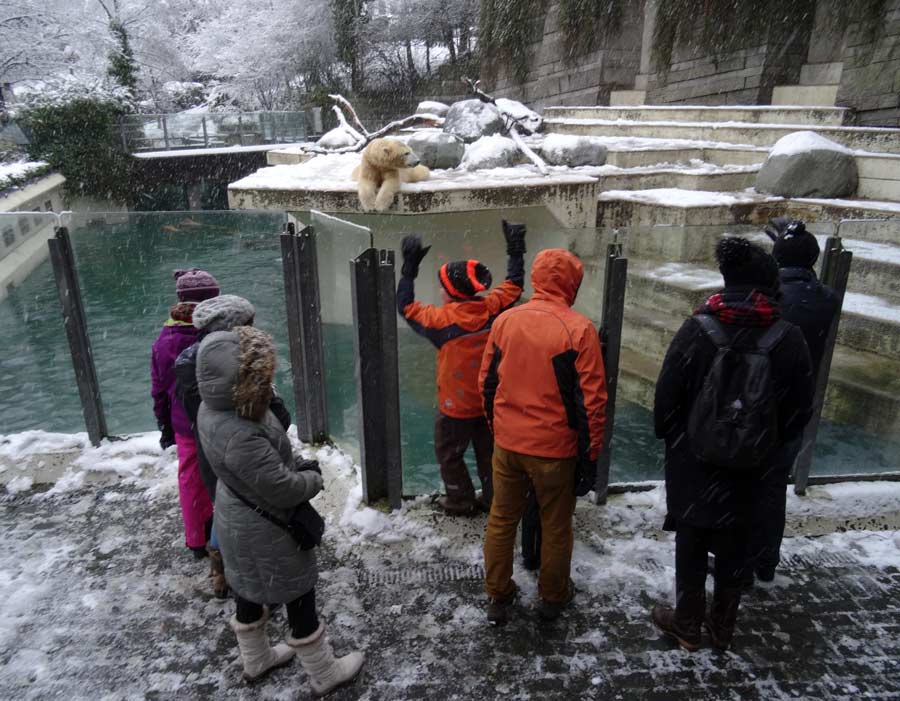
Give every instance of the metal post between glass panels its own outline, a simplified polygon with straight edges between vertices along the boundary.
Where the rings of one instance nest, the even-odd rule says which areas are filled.
[[[92,444],[96,446],[108,435],[106,420],[89,336],[87,330],[84,308],[68,231],[65,227],[59,227],[54,238],[48,240],[51,261],[58,290],[61,308],[87,431]]]
[[[797,495],[804,495],[808,484],[812,461],[812,457],[822,413],[831,365],[840,319],[843,301],[847,286],[852,260],[852,252],[843,248],[840,235],[827,238],[825,247],[820,278],[822,283],[832,288],[838,299],[838,311],[829,330],[816,382],[812,417],[804,430],[800,452],[795,463],[794,476],[794,490]]]
[[[320,443],[328,440],[328,427],[321,316],[314,232],[312,227],[306,227],[298,233],[293,222],[285,225],[281,238],[281,243],[284,283],[294,395],[297,414],[296,421],[299,437],[306,442]]]
[[[400,455],[399,386],[393,253],[370,248],[350,262],[353,314],[356,331],[354,338],[356,380],[359,400],[359,427],[363,498],[368,504],[387,498],[391,508],[399,508],[402,496],[402,463]]]
[[[608,245],[603,298],[603,310],[600,330],[603,351],[607,393],[606,416],[603,442],[598,465],[595,486],[595,503],[602,504],[606,503],[608,495],[611,459],[611,447],[615,421],[615,413],[626,287],[628,259],[622,255],[623,249],[617,237]]]

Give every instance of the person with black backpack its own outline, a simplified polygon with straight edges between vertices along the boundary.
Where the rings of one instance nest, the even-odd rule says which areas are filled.
[[[701,625],[704,620],[714,648],[725,651],[731,644],[747,559],[748,531],[754,502],[761,497],[771,476],[771,458],[786,443],[795,439],[811,416],[814,385],[809,352],[800,329],[781,319],[778,296],[778,270],[774,259],[762,249],[740,237],[723,238],[716,247],[716,257],[726,287],[712,296],[680,327],[669,348],[656,386],[654,416],[656,437],[666,440],[665,468],[667,511],[664,529],[676,531],[676,606],[657,605],[652,609],[653,624],[690,652],[701,646]],[[707,615],[705,585],[709,552],[715,555],[713,603]]]

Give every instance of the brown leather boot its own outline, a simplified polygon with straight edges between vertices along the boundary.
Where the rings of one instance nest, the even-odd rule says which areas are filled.
[[[474,500],[457,501],[447,496],[440,496],[437,501],[439,507],[449,515],[470,516],[475,514],[477,508]]]
[[[653,608],[651,617],[653,622],[660,631],[673,639],[684,649],[691,652],[699,651],[701,644],[701,626],[705,610],[705,589],[697,592],[683,592],[679,594],[676,608],[664,605],[657,605]]]
[[[735,623],[742,591],[741,587],[721,588],[717,586],[714,591],[713,602],[709,613],[705,619],[705,626],[711,639],[712,645],[716,650],[725,651],[730,647],[733,638]]]
[[[214,595],[216,598],[223,599],[227,598],[228,594],[228,585],[226,581],[223,560],[220,550],[208,546],[207,549],[210,561],[210,577]]]

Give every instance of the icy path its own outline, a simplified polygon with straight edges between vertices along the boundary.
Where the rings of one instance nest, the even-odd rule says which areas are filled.
[[[393,516],[358,507],[359,489],[346,458],[324,450],[328,488],[318,504],[329,516],[327,543],[321,554],[320,607],[339,651],[356,642],[367,648],[369,659],[362,678],[334,699],[675,699],[900,698],[900,535],[895,531],[855,531],[816,538],[793,537],[786,542],[787,567],[771,586],[756,589],[744,602],[734,653],[682,653],[660,638],[649,623],[649,605],[672,594],[673,552],[670,536],[658,532],[662,490],[617,497],[602,512],[586,502],[579,504],[573,578],[578,588],[577,606],[555,625],[540,624],[535,614],[536,581],[528,572],[515,573],[524,593],[508,627],[498,630],[484,626],[480,547],[483,519],[447,520],[423,498]],[[195,563],[183,547],[171,461],[157,455],[163,467],[116,485],[69,483],[55,493],[22,492],[0,496],[0,524],[5,536],[0,553],[0,698],[33,699],[284,699],[307,698],[305,676],[296,663],[253,688],[241,684],[233,635],[225,624],[233,605],[208,596],[203,563]],[[899,486],[854,484],[812,489],[813,499],[790,501],[792,527],[814,531],[840,511],[852,512],[851,526],[881,528],[877,515],[897,510]]]

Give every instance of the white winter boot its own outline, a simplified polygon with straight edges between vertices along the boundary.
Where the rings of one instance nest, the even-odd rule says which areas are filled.
[[[231,620],[231,626],[236,635],[243,664],[243,678],[250,683],[259,679],[272,669],[288,664],[294,656],[294,650],[286,644],[280,644],[270,648],[265,626],[269,618],[268,609],[264,609],[264,614],[258,621],[247,624],[239,623],[234,615]]]
[[[335,658],[331,645],[326,636],[324,624],[320,623],[318,629],[306,638],[296,639],[289,635],[287,639],[288,644],[295,649],[303,667],[307,673],[315,696],[320,697],[355,678],[364,662],[365,658],[362,652],[354,651],[343,657]]]

